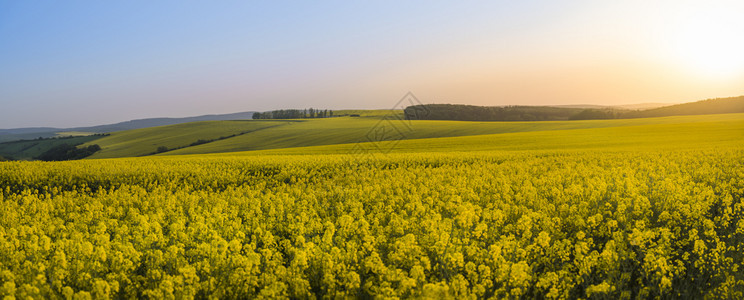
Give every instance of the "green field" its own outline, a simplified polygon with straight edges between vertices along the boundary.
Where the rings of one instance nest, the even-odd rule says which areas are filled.
[[[646,126],[655,126],[681,124],[693,127],[698,123],[735,121],[743,119],[742,114],[731,114],[727,115],[713,115],[615,120],[529,122],[476,122],[454,121],[408,121],[397,119],[386,119],[380,116],[327,118],[323,119],[281,120],[213,121],[191,123],[118,132],[96,141],[104,149],[89,158],[133,157],[154,154],[159,146],[177,149],[159,155],[200,154],[288,148],[327,145],[349,144],[338,148],[320,148],[307,150],[313,153],[328,151],[335,153],[346,151],[344,147],[350,147],[359,142],[376,141],[375,137],[370,135],[371,129],[383,127],[397,139],[419,139],[484,135],[526,132],[544,132],[524,135],[524,141],[485,145],[486,149],[519,145],[532,137],[539,139],[541,134],[551,139],[556,131],[599,128],[612,128]],[[193,146],[189,145],[201,139],[214,141],[204,144]],[[435,151],[453,149],[445,144],[440,148],[431,149]],[[520,135],[513,136],[509,135],[502,138],[520,139]],[[290,153],[300,153],[305,149],[292,149]],[[598,135],[616,133],[609,131]],[[412,143],[414,152],[418,146]],[[396,147],[400,152],[406,148]],[[460,143],[457,139],[451,143]],[[425,146],[420,149],[430,149]]]
[[[159,147],[168,147],[170,154],[224,152],[285,147],[285,145],[321,145],[343,143],[360,140],[349,135],[362,135],[383,116],[400,116],[403,111],[385,110],[339,110],[336,115],[358,114],[362,117],[346,117],[322,119],[282,120],[246,120],[224,121],[204,121],[115,132],[108,137],[95,141],[103,149],[89,158],[133,157],[151,155],[155,153]],[[190,146],[200,140],[210,142],[197,147]]]
[[[358,144],[350,144],[289,148],[234,153],[244,155],[292,154],[297,155],[332,154],[346,154],[358,152],[359,149],[371,151],[373,155],[381,155],[380,151],[373,151],[379,147],[392,153],[450,152],[521,151],[530,150],[547,150],[551,151],[574,150],[602,150],[625,151],[685,148],[705,148],[736,145],[744,147],[744,114],[711,116],[675,117],[613,121],[590,121],[502,123],[486,124],[496,126],[487,129],[504,129],[502,134],[484,134],[480,131],[472,130],[462,136],[381,142],[369,142]],[[436,131],[434,126],[437,121],[422,121],[413,124],[416,131],[420,123],[431,126],[422,130]],[[443,124],[440,128],[451,128],[466,122],[451,122],[455,124]]]
[[[0,143],[0,156],[2,156],[19,160],[31,160],[54,147],[63,144],[67,144],[74,145],[86,143],[95,144],[94,140],[96,140],[102,137],[89,135],[87,136],[81,136],[58,138],[14,141],[10,142]]]
[[[164,142],[179,148],[196,140],[233,134],[237,136],[153,156],[54,162],[0,162],[0,297],[30,298],[441,298],[462,299],[485,298],[610,299],[687,298],[742,299],[744,290],[744,114],[731,114],[626,120],[492,123],[412,121],[405,140],[358,143],[381,117],[221,122],[204,122],[115,133],[98,141],[110,155],[142,155]],[[377,147],[390,150],[387,154],[371,150]],[[179,155],[175,154],[238,151],[250,151]]]
[[[115,132],[106,137],[84,145],[99,144],[103,149],[89,158],[135,157],[154,154],[160,146],[172,149],[186,147],[200,140],[210,141],[268,129],[275,127],[298,122],[289,120],[246,120],[244,121],[208,121],[196,122]]]

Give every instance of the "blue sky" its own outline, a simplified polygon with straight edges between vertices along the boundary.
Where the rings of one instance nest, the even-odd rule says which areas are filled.
[[[324,1],[320,2],[258,1],[0,1],[0,128],[39,126],[69,127],[117,122],[136,118],[180,116],[289,108],[388,108],[410,90],[426,103],[466,103],[480,105],[593,103],[598,104],[621,104],[645,102],[676,102],[744,94],[744,73],[739,70],[735,52],[717,53],[695,45],[702,43],[720,43],[734,50],[742,49],[738,37],[723,32],[710,41],[708,31],[722,32],[710,22],[732,32],[744,28],[736,16],[744,11],[736,1],[704,2],[627,1],[622,3],[590,1],[474,1],[470,2],[416,1]],[[702,19],[700,26],[686,27],[692,19]],[[700,37],[688,37],[695,31]]]

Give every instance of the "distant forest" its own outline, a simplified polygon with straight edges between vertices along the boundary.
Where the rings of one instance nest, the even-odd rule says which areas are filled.
[[[295,109],[277,110],[265,112],[257,112],[253,113],[253,119],[292,119],[315,118],[324,118],[333,117],[333,110],[323,110],[310,108],[308,109]]]
[[[448,104],[426,104],[406,107],[404,112],[407,119],[411,119],[415,118],[429,120],[451,120],[474,121],[534,121],[567,120],[584,110],[577,108],[565,108],[541,106],[516,106],[494,107]]]
[[[645,110],[630,110],[610,108],[594,109],[570,108],[542,106],[516,106],[494,107],[448,104],[432,104],[409,106],[404,111],[406,119],[439,120],[484,121],[538,121],[616,119],[658,117],[682,115],[718,114],[727,113],[744,113],[744,96],[738,97],[712,99],[689,103],[680,104]]]

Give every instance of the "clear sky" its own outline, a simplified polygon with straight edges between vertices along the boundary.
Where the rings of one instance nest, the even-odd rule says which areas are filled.
[[[626,104],[648,102],[682,102],[744,94],[744,1],[296,1],[22,1],[0,0],[0,128],[39,126],[69,127],[111,123],[144,117],[170,117],[289,108],[388,108],[410,90],[425,103],[462,103],[479,105],[604,104]]]

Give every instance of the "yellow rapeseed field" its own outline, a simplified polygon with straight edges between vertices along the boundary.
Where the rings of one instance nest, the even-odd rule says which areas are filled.
[[[331,298],[346,297],[521,298],[744,298],[744,148],[735,131],[717,136],[710,131],[700,130],[684,136],[691,141],[675,149],[679,139],[655,139],[652,133],[612,136],[627,141],[659,142],[658,147],[598,146],[585,136],[592,147],[559,148],[541,147],[480,151],[471,145],[466,149],[380,155],[323,154],[303,155],[259,155],[229,154],[130,158],[57,162],[1,162],[0,174],[0,297],[85,299],[90,298]],[[438,148],[436,139],[409,142],[422,147]],[[496,142],[497,137],[484,135],[483,145]],[[567,140],[577,132],[555,131]],[[710,144],[694,144],[696,138]]]

